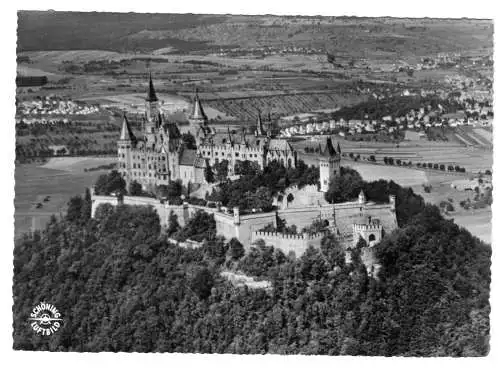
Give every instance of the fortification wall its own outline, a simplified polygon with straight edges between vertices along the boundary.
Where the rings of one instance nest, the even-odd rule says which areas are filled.
[[[273,232],[268,232],[256,231],[252,233],[252,242],[256,242],[258,240],[263,240],[266,245],[271,245],[281,250],[286,254],[293,251],[298,258],[306,251],[309,245],[319,249],[324,234],[316,234],[312,235],[304,234],[291,235]]]
[[[276,228],[276,212],[270,212],[268,213],[264,213],[244,215],[240,217],[240,223],[237,227],[237,237],[240,241],[245,247],[249,247],[252,241],[252,233],[257,231],[261,229],[270,224]]]
[[[225,236],[228,239],[235,237],[246,247],[249,247],[251,243],[251,232],[256,231],[269,224],[276,225],[276,216],[274,212],[257,214],[245,215],[240,217],[240,223],[236,223],[233,215],[218,211],[214,208],[186,204],[180,205],[171,205],[164,203],[152,198],[132,196],[123,196],[123,203],[127,205],[144,206],[151,206],[157,211],[162,226],[167,226],[170,213],[172,212],[177,215],[179,224],[183,227],[188,220],[192,218],[199,209],[213,215],[216,223],[217,234]],[[92,195],[92,215],[93,217],[98,206],[107,203],[116,206],[120,203],[117,197],[108,196]]]
[[[258,230],[270,224],[276,227],[276,216],[286,220],[288,226],[296,225],[299,230],[310,225],[315,220],[319,218],[331,220],[335,219],[336,226],[346,246],[358,235],[359,230],[353,231],[354,224],[358,222],[360,217],[369,216],[379,219],[385,233],[393,231],[397,226],[396,214],[391,204],[377,204],[371,203],[361,204],[354,202],[330,205],[299,207],[301,208],[290,208],[267,213],[258,213],[238,216],[220,211],[214,208],[186,204],[182,205],[175,205],[163,204],[158,200],[151,198],[131,196],[123,196],[123,203],[129,205],[151,205],[157,211],[162,225],[167,227],[169,216],[171,212],[177,215],[179,224],[183,226],[199,209],[214,215],[218,235],[223,235],[226,239],[237,238],[247,249],[258,234]],[[266,243],[281,249],[286,253],[294,250],[298,256],[304,252],[310,244],[318,248],[322,237],[309,238],[285,237],[276,235],[265,237]],[[107,203],[115,206],[120,203],[117,197],[93,195],[92,212],[93,217],[98,206]],[[381,239],[378,234],[377,240]]]

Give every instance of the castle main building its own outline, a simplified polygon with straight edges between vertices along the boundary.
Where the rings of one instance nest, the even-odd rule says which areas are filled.
[[[119,171],[129,185],[133,179],[142,184],[144,189],[152,189],[156,186],[179,180],[185,185],[206,183],[205,174],[206,168],[224,160],[228,161],[228,174],[233,176],[236,165],[239,161],[250,161],[256,163],[262,170],[269,162],[276,161],[287,167],[296,167],[297,153],[286,140],[272,138],[270,131],[265,130],[259,114],[257,125],[257,129],[254,134],[246,134],[244,129],[241,136],[235,136],[228,129],[226,133],[216,133],[214,128],[209,127],[207,118],[197,93],[195,94],[191,113],[188,119],[190,125],[179,128],[175,123],[167,123],[160,110],[159,103],[152,80],[150,75],[148,92],[145,101],[145,115],[143,119],[141,136],[135,137],[124,114],[118,148]],[[182,139],[182,132],[191,134],[195,137],[197,150],[188,149]]]

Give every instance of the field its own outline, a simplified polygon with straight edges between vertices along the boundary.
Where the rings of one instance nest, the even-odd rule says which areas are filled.
[[[426,193],[421,185],[417,185],[413,187],[414,191],[424,197],[426,202],[438,205],[442,201],[451,200],[455,211],[449,213],[445,218],[452,218],[458,225],[467,229],[474,235],[486,242],[491,244],[492,218],[492,211],[491,207],[480,209],[473,209],[465,210],[459,205],[460,201],[465,200],[468,198],[472,200],[474,196],[474,191],[461,191],[454,189],[450,186],[452,180],[446,180],[441,177],[437,177],[429,174],[429,182],[432,186],[431,193]]]
[[[409,169],[401,167],[380,165],[376,165],[351,161],[343,161],[343,164],[358,171],[364,180],[369,182],[376,181],[380,179],[391,180],[405,187],[412,187],[423,184],[428,182],[427,172],[415,169]]]
[[[491,148],[487,148],[467,147],[454,142],[444,142],[428,141],[424,139],[418,140],[406,140],[399,143],[370,142],[364,141],[359,142],[347,141],[340,137],[334,139],[339,142],[344,154],[352,153],[355,155],[359,154],[362,158],[374,155],[379,163],[383,163],[383,157],[391,157],[405,161],[411,161],[413,165],[419,162],[446,164],[446,166],[451,165],[458,165],[465,168],[467,172],[483,172],[488,169],[492,170],[493,160],[493,153]],[[318,137],[317,140],[308,140],[295,142],[294,146],[298,151],[303,152],[305,147],[317,147],[322,139]]]
[[[115,158],[66,158],[51,160],[43,166],[38,166],[33,164],[25,165],[17,165],[15,169],[15,236],[31,230],[43,228],[53,214],[57,216],[65,210],[67,203],[72,196],[83,193],[86,187],[90,187],[95,182],[99,175],[108,172],[104,170],[89,172],[84,172],[84,168],[93,167],[114,162]]]

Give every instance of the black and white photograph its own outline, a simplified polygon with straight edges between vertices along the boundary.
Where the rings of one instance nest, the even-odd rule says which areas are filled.
[[[490,353],[494,116],[494,18],[484,17],[381,16],[335,13],[335,6],[325,14],[272,14],[265,9],[249,14],[198,11],[195,5],[185,12],[151,11],[72,11],[44,8],[37,10],[16,8],[16,51],[4,58],[16,59],[16,75],[11,77],[15,117],[5,116],[3,126],[15,129],[14,159],[4,181],[13,183],[13,219],[5,227],[15,231],[5,246],[11,283],[10,348],[16,351],[218,354],[329,356],[333,365],[338,356],[418,357],[487,357]]]

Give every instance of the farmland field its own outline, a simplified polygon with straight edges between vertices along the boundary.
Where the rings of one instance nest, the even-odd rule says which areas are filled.
[[[369,164],[350,161],[343,161],[343,164],[358,171],[364,180],[369,182],[381,179],[391,180],[405,187],[419,185],[429,182],[428,180],[426,172],[422,170],[405,168],[401,167]]]
[[[65,210],[68,201],[72,196],[83,193],[86,187],[90,187],[95,182],[99,175],[109,171],[103,170],[84,173],[84,169],[114,162],[115,158],[64,158],[50,160],[47,164],[40,166],[32,164],[24,165],[16,165],[15,172],[15,235],[17,236],[33,228],[38,229],[43,228],[53,214],[57,216]]]

